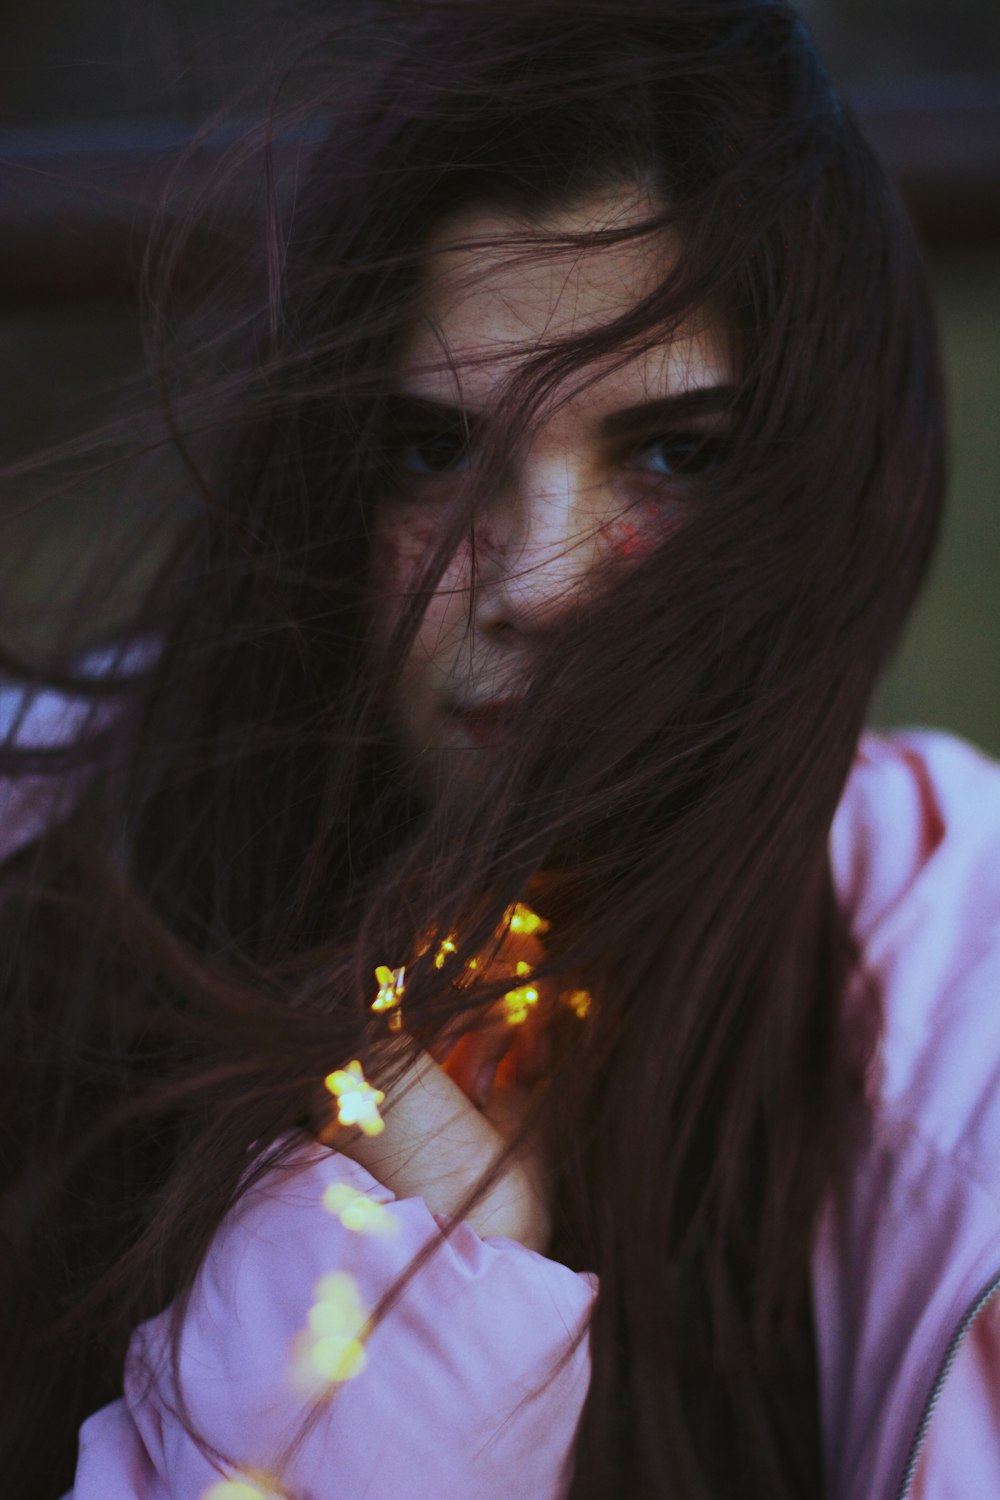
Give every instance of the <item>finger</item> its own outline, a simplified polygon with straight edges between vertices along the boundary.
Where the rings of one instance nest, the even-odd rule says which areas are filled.
[[[433,1214],[454,1216],[486,1172],[495,1165],[504,1148],[506,1136],[466,1096],[426,1052],[418,1052],[408,1070],[390,1086],[388,1076],[381,1079],[388,1086],[382,1131],[372,1136],[348,1125],[324,1142],[360,1164],[400,1199],[420,1197]],[[546,1184],[533,1158],[526,1152],[511,1159],[479,1202],[464,1210],[466,1221],[479,1236],[499,1235],[516,1240],[543,1253],[551,1231]],[[507,1114],[499,1114],[501,1100],[497,1100],[498,1116],[511,1129]],[[370,1079],[379,1082],[379,1070],[372,1066]],[[512,1118],[515,1101],[504,1101]]]
[[[514,1081],[520,1085],[529,1087],[550,1073],[554,1054],[551,1018],[548,1007],[544,1008],[540,1005],[532,1009],[525,1021],[517,1028],[512,1050],[516,1072]]]
[[[483,1108],[495,1083],[507,1088],[530,1087],[550,1073],[553,1057],[550,1006],[545,1003],[533,1006],[523,1021],[512,1025],[502,1001],[488,1011],[490,1019],[484,1027],[461,1038],[447,1058],[445,1066],[449,1074],[479,1107]]]
[[[467,1011],[453,1017],[446,1024],[437,1039],[428,1045],[426,1049],[438,1064],[444,1066],[447,1061],[463,1038],[463,1026],[467,1021]],[[490,1011],[486,1010],[483,1014],[488,1016]]]
[[[447,1073],[480,1109],[487,1101],[499,1066],[508,1052],[514,1039],[512,1029],[501,1016],[491,1021],[481,1029],[466,1034],[456,1043],[445,1064]]]

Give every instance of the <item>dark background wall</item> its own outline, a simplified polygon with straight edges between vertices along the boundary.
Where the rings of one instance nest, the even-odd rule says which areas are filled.
[[[101,419],[141,360],[134,301],[135,269],[151,204],[179,143],[230,95],[304,22],[347,12],[346,3],[166,0],[50,0],[46,6],[9,5],[0,29],[0,462]],[[995,0],[801,0],[835,75],[904,192],[923,241],[941,319],[951,392],[954,454],[950,517],[935,575],[875,710],[879,722],[922,722],[952,728],[1000,755],[1000,4]],[[44,616],[31,620],[31,605],[55,585],[66,590],[121,499],[98,479],[28,515],[20,514],[32,482],[11,483],[0,502],[0,587],[23,602],[30,628],[44,633]]]

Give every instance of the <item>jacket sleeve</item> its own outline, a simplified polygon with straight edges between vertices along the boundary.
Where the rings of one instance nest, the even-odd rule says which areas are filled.
[[[431,1214],[421,1198],[398,1200],[354,1161],[303,1138],[301,1146],[246,1194],[216,1237],[185,1308],[176,1363],[168,1355],[168,1313],[139,1328],[129,1349],[124,1398],[84,1424],[73,1500],[237,1500],[276,1495],[293,1500],[510,1500],[555,1500],[563,1491],[564,1469],[590,1379],[586,1335],[558,1374],[554,1367],[585,1325],[596,1291],[596,1276],[578,1273],[499,1235],[482,1239],[464,1222],[458,1223],[373,1331],[364,1321],[395,1278],[449,1221]]]
[[[813,1257],[813,1286],[828,1493],[839,1500],[877,1500],[903,1492],[904,1475],[920,1440],[925,1500],[1000,1494],[1000,1317],[980,1312],[950,1368],[945,1364],[971,1310],[1000,1271],[1000,766],[956,738],[930,731],[909,731],[884,740],[867,737],[837,815],[831,845],[838,893],[851,918],[869,983],[859,987],[875,1041],[856,1108],[850,1173],[824,1206]]]
[[[0,776],[0,863],[39,837],[49,825],[70,812],[83,784],[79,776],[65,777],[27,774],[16,776]],[[8,742],[18,749],[46,748],[71,742],[82,731],[90,705],[82,700],[75,700],[51,691],[41,691],[29,699],[25,688],[11,683],[0,683],[0,743]]]
[[[67,746],[112,724],[119,711],[115,699],[92,700],[86,696],[45,688],[34,690],[19,681],[0,680],[0,745],[19,751]],[[87,785],[87,775],[78,772],[68,775],[0,775],[0,863],[37,839],[48,827],[69,815]],[[75,662],[80,678],[110,679],[126,689],[130,678],[152,666],[160,652],[160,644],[151,638],[86,651]]]

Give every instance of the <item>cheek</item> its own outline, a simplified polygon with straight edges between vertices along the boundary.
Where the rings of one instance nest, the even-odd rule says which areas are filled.
[[[373,544],[371,581],[372,618],[376,641],[387,647],[411,600],[420,613],[405,670],[407,674],[447,655],[456,634],[464,634],[467,628],[472,568],[472,549],[468,540],[463,538],[430,595],[420,591],[440,535],[433,515],[407,515],[381,525]],[[484,542],[477,528],[476,545],[477,554],[483,550]]]
[[[438,531],[434,518],[425,515],[408,517],[381,525],[374,542],[372,564],[372,580],[375,592],[396,600],[404,599],[418,589],[438,539]],[[463,538],[445,571],[438,586],[439,591],[447,590],[451,593],[468,589],[472,574],[474,552],[478,562],[496,553],[498,544],[491,521],[485,519],[476,522],[474,544]]]
[[[640,560],[652,554],[672,534],[678,529],[680,522],[678,515],[665,507],[661,500],[646,500],[629,507],[628,511],[605,523],[601,528],[602,537],[609,553],[625,560]]]
[[[416,588],[430,556],[435,542],[435,530],[432,520],[425,518],[412,518],[381,527],[376,538],[373,550],[373,584],[377,592],[396,600],[408,595]]]

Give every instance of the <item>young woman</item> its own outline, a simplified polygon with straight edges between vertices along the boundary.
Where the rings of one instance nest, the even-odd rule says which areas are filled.
[[[300,185],[250,248],[247,277],[219,276],[225,320],[198,320],[198,358],[161,368],[171,439],[191,481],[155,577],[99,649],[8,659],[4,897],[4,1471],[21,1497],[123,1500],[369,1497],[872,1497],[991,1493],[999,1486],[990,1299],[1000,1271],[997,1182],[1000,778],[977,754],[945,736],[861,737],[871,692],[923,578],[937,529],[942,483],[940,377],[920,262],[898,205],[784,0],[478,0],[392,11],[307,52],[311,84],[279,124],[307,123]],[[156,326],[174,336],[161,286]]]

